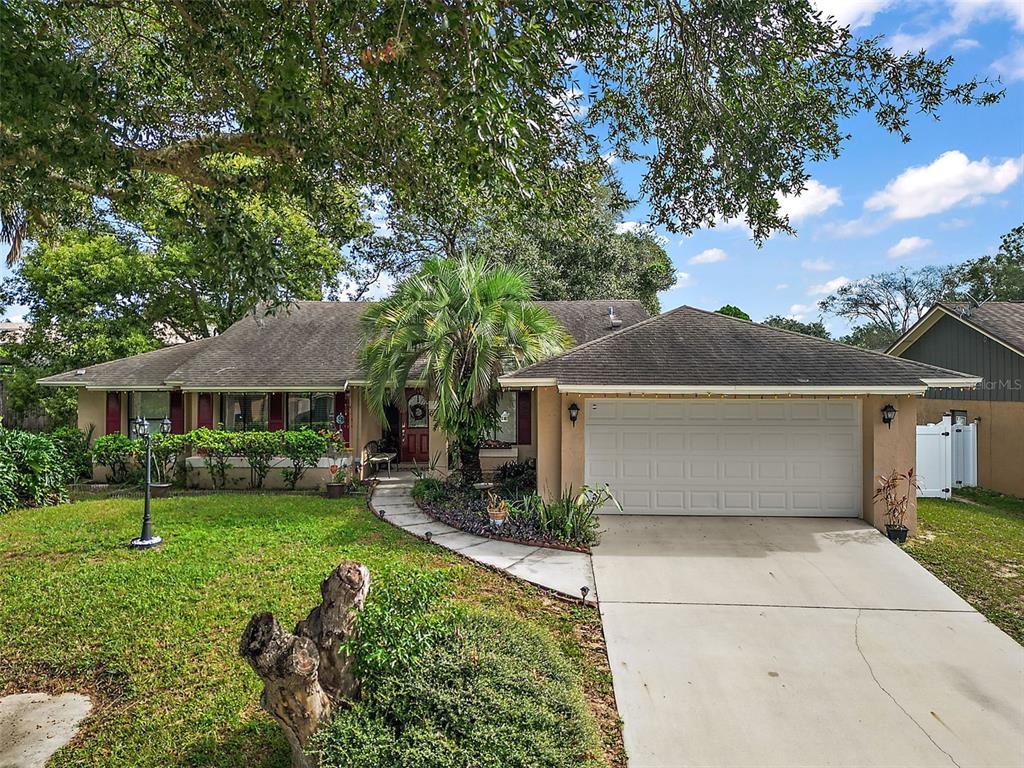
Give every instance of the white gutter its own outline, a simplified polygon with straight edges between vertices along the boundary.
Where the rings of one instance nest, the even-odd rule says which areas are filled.
[[[577,394],[600,394],[604,393],[627,394],[680,394],[709,395],[723,394],[742,395],[846,395],[869,394],[904,395],[924,395],[928,385],[920,386],[767,386],[704,385],[700,386],[684,385],[635,386],[625,385],[558,385],[559,392]]]
[[[340,386],[334,385],[329,386],[307,385],[303,386],[237,387],[212,386],[197,386],[181,387],[181,391],[185,392],[242,393],[309,392],[338,392],[345,391],[345,385]]]
[[[516,378],[498,377],[499,384],[503,387],[539,387],[556,386],[558,381],[554,378]]]
[[[983,381],[983,377],[974,377],[966,378],[962,377],[960,378],[923,378],[922,381],[930,388],[974,388]]]

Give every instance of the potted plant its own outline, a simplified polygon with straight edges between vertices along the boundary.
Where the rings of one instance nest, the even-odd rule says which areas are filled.
[[[151,448],[153,464],[153,469],[156,480],[150,484],[150,495],[157,498],[169,496],[172,485],[171,481],[184,446],[184,439],[183,435],[165,434],[154,434],[151,438]]]
[[[489,492],[487,510],[489,520],[491,526],[496,528],[501,526],[508,517],[508,505],[505,499],[500,498],[493,492]]]
[[[327,498],[337,499],[342,497],[346,486],[344,482],[339,482],[339,475],[343,468],[337,464],[333,464],[329,467],[330,479],[326,485]]]
[[[875,492],[874,497],[875,501],[882,501],[886,510],[886,532],[889,539],[897,543],[905,543],[908,533],[905,523],[911,499],[911,492],[918,488],[913,468],[901,473],[894,469],[889,475],[879,475],[879,485]],[[901,484],[906,481],[906,493],[901,492]]]

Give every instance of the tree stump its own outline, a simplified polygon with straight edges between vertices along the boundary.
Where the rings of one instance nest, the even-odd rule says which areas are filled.
[[[291,745],[293,768],[315,768],[315,761],[304,753],[304,747],[321,722],[329,717],[333,709],[345,706],[358,696],[358,681],[354,673],[353,660],[339,647],[354,636],[356,619],[365,602],[370,584],[369,570],[358,562],[343,562],[321,584],[322,602],[297,624],[294,633],[285,632],[271,612],[254,615],[241,638],[240,653],[264,682],[261,704],[282,726]]]

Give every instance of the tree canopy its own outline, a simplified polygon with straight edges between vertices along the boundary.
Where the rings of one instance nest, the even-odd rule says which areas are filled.
[[[601,179],[595,174],[573,190],[567,199],[537,201],[525,207],[510,207],[490,198],[478,196],[462,197],[452,191],[438,197],[425,209],[405,210],[391,204],[380,212],[386,215],[387,227],[353,243],[354,261],[362,266],[362,289],[382,273],[408,274],[426,260],[440,256],[455,259],[472,252],[492,261],[513,265],[529,274],[537,300],[640,299],[652,314],[659,310],[658,292],[671,287],[675,271],[659,237],[648,227],[623,228],[621,219],[631,203],[612,179]]]
[[[744,320],[750,321],[751,317],[744,311],[735,305],[727,304],[716,310],[717,313],[733,317]]]
[[[995,254],[982,256],[951,268],[947,279],[952,286],[948,293],[948,298],[981,301],[990,298],[999,301],[1024,301],[1024,224],[1020,224],[1002,236],[1000,246]]]
[[[0,237],[13,244],[12,257],[26,238],[40,240],[89,216],[122,218],[156,178],[172,179],[196,196],[229,189],[241,196],[294,194],[325,233],[336,223],[337,189],[376,189],[403,206],[422,206],[446,188],[516,201],[556,196],[571,186],[581,159],[598,160],[601,138],[624,160],[640,160],[647,166],[641,190],[650,203],[653,222],[684,233],[726,217],[744,217],[758,241],[790,224],[779,210],[779,196],[798,193],[808,180],[807,163],[837,156],[846,135],[840,121],[866,111],[885,129],[907,140],[910,114],[936,115],[944,102],[991,104],[1002,94],[984,81],[951,82],[951,59],[932,60],[924,53],[896,54],[876,38],[862,39],[814,10],[809,0],[657,2],[650,0],[485,0],[467,4],[309,1],[298,3],[167,0],[52,2],[45,0],[9,0],[0,6],[0,84],[5,99],[0,121]],[[253,270],[274,268],[254,259]]]
[[[433,424],[455,439],[463,471],[476,476],[480,472],[479,449],[481,440],[498,425],[499,375],[563,351],[572,341],[557,320],[545,309],[534,303],[529,275],[516,267],[492,264],[478,256],[453,259],[433,259],[425,262],[419,271],[398,286],[393,296],[370,306],[361,318],[366,338],[359,360],[367,375],[366,395],[369,406],[383,418],[384,407],[394,393],[403,391],[412,371],[427,381],[436,400],[430,415]]]
[[[831,334],[820,319],[813,322],[805,322],[776,314],[767,317],[762,323],[767,326],[795,332],[828,340],[831,339]]]

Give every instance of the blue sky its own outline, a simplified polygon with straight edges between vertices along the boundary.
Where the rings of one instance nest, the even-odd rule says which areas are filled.
[[[667,250],[680,276],[676,287],[660,295],[663,310],[686,304],[714,310],[726,303],[738,305],[758,321],[773,313],[813,320],[819,315],[814,303],[831,287],[881,271],[953,263],[994,251],[1002,234],[1024,221],[1024,0],[953,2],[887,2],[883,0],[817,0],[818,7],[855,26],[859,35],[884,34],[891,44],[907,51],[926,46],[933,57],[955,56],[954,78],[1000,75],[1007,89],[1004,100],[994,107],[945,107],[938,122],[921,116],[910,124],[913,141],[907,145],[877,126],[868,115],[849,121],[848,132],[853,134],[838,160],[811,166],[811,184],[799,199],[785,203],[793,213],[798,236],[775,235],[760,250],[749,238],[746,228],[738,224],[699,232],[687,238],[665,234]],[[617,171],[631,191],[638,187],[641,169],[618,166]],[[825,322],[835,334],[848,329],[844,321],[826,316]],[[641,223],[648,213],[641,203],[629,219]]]
[[[884,34],[893,46],[909,51],[926,46],[933,57],[955,56],[954,78],[1001,75],[1007,91],[1003,102],[990,108],[946,106],[938,123],[922,116],[911,123],[913,141],[907,145],[878,127],[869,115],[849,121],[850,138],[840,159],[811,167],[811,181],[803,196],[785,203],[799,235],[776,235],[758,249],[742,225],[731,224],[685,238],[662,233],[679,277],[676,287],[660,295],[663,310],[686,304],[714,310],[726,303],[739,305],[757,321],[772,313],[812,320],[819,316],[815,304],[828,289],[879,271],[954,263],[994,251],[1001,235],[1024,220],[1024,0],[815,0],[821,9],[854,26],[859,35]],[[616,170],[632,192],[637,189],[642,169],[618,164]],[[641,202],[623,226],[640,226],[648,214]],[[845,332],[847,324],[826,316],[826,323],[835,334]],[[23,310],[14,306],[6,314],[16,320]]]

